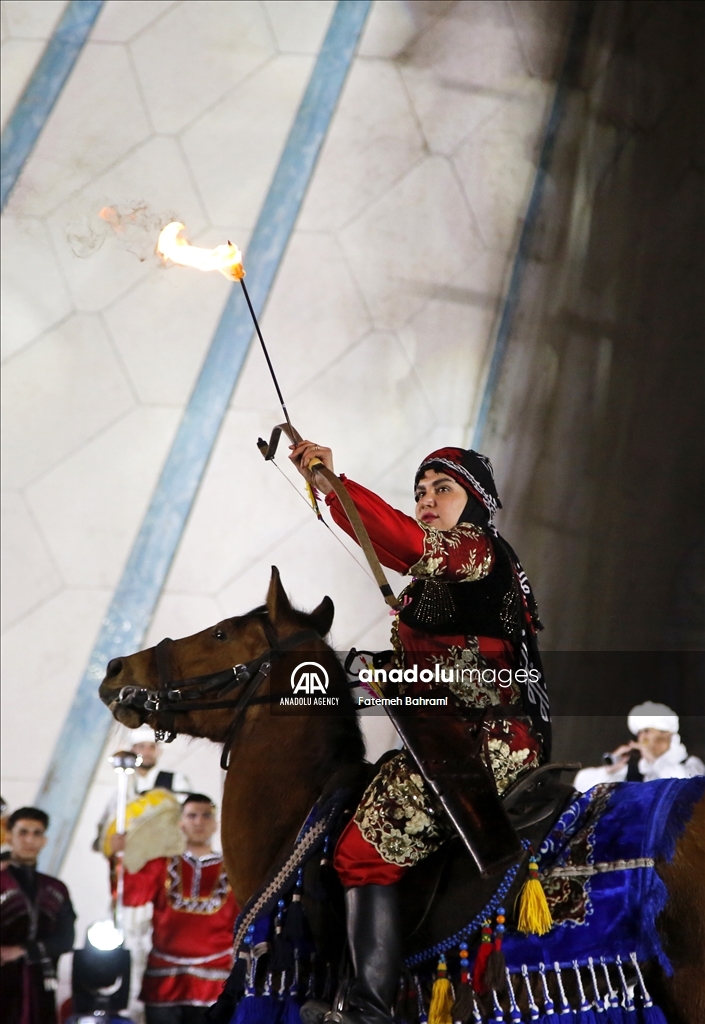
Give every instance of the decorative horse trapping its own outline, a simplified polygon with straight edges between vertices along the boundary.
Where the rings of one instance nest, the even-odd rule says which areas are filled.
[[[402,978],[395,1016],[399,1024],[476,1024],[489,1021],[594,1024],[665,1024],[666,1019],[651,997],[643,973],[656,962],[667,973],[672,971],[654,923],[666,904],[666,888],[654,869],[656,860],[671,861],[680,831],[705,788],[705,779],[601,785],[573,802],[552,829],[535,859],[554,923],[545,934],[521,934],[517,926],[522,914],[502,906],[521,869],[518,864],[507,871],[487,905],[460,931],[427,948],[409,953],[405,962],[410,973]],[[342,826],[348,792],[339,789],[322,808],[312,810],[289,857],[241,912],[234,935],[239,959],[226,989],[238,1002],[231,1024],[297,1024],[300,1005],[310,997],[331,1000],[338,967],[317,953],[302,907],[328,898],[318,875],[328,865],[328,854]],[[320,867],[310,874],[309,867],[320,852]]]

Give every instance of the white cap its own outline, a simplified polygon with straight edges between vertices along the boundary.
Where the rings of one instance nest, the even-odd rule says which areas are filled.
[[[132,744],[146,742],[156,742],[154,729],[145,723],[138,727],[137,729],[131,730],[130,739]]]
[[[632,708],[628,717],[628,728],[634,735],[638,735],[639,731],[650,728],[675,734],[679,732],[679,719],[672,709],[663,704],[647,701]]]

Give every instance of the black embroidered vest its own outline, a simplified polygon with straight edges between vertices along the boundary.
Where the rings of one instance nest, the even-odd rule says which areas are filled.
[[[490,572],[480,580],[468,582],[452,582],[431,578],[416,578],[402,594],[408,600],[399,615],[399,620],[412,629],[432,634],[486,636],[518,642],[521,635],[521,601],[518,582],[509,557],[500,541],[493,539],[494,563]]]

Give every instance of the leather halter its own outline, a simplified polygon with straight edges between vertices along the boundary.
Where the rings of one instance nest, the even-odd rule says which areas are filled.
[[[158,741],[170,742],[175,738],[174,715],[181,713],[228,708],[234,708],[235,712],[224,741],[220,767],[227,771],[229,752],[245,712],[249,706],[279,699],[270,695],[256,696],[256,691],[270,673],[273,660],[308,641],[320,641],[320,635],[312,629],[302,630],[280,640],[267,617],[266,611],[259,612],[261,624],[269,646],[265,651],[253,659],[218,672],[176,681],[171,678],[171,648],[174,642],[171,638],[164,638],[155,648],[155,657],[160,686],[157,690],[127,685],[119,691],[117,704],[160,716],[164,726],[155,728],[155,736]],[[241,690],[238,696],[225,700],[200,700],[204,697],[220,698],[234,690]]]

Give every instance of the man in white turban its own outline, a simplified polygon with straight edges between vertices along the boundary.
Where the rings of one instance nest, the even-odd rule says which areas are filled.
[[[705,774],[705,764],[696,756],[689,756],[679,736],[679,718],[667,705],[647,701],[631,709],[627,720],[628,728],[636,739],[615,749],[611,754],[605,755],[606,765],[583,769],[575,776],[574,785],[581,793],[600,783],[638,780],[649,781],[664,778],[687,778]]]

